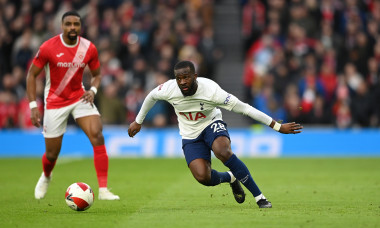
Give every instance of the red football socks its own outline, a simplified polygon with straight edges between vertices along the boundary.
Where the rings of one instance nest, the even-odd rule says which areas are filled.
[[[56,160],[52,161],[48,160],[46,156],[46,153],[44,153],[42,157],[42,161],[43,169],[45,176],[48,177],[50,176],[53,169],[56,163]]]
[[[108,166],[108,156],[106,150],[105,145],[101,145],[99,146],[95,146],[93,147],[94,153],[94,163],[97,175],[98,183],[99,184],[99,188],[106,187],[107,187]]]

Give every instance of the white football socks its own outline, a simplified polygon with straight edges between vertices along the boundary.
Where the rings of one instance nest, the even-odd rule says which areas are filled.
[[[227,171],[227,172],[231,177],[230,183],[233,183],[236,179],[234,175],[233,175],[231,171]]]
[[[255,197],[256,202],[257,202],[262,199],[266,199],[264,195],[262,194],[259,195]]]

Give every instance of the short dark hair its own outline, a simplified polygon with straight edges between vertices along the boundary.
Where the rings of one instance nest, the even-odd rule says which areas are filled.
[[[80,18],[81,21],[81,17],[78,12],[74,11],[67,11],[67,12],[63,14],[62,19],[62,23],[64,19],[64,18],[68,16],[75,16]]]
[[[194,64],[190,61],[182,61],[178,62],[174,67],[174,71],[175,70],[181,69],[189,67],[191,72],[191,73],[195,73],[195,69]]]

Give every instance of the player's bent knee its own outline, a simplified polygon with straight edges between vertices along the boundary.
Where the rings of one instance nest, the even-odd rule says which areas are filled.
[[[98,131],[93,134],[93,138],[95,138],[97,140],[104,140],[104,135],[103,137],[102,131]]]
[[[50,161],[54,161],[57,160],[59,152],[51,151],[49,152],[47,149],[45,153],[46,158]]]
[[[233,152],[229,149],[225,149],[218,151],[214,151],[215,156],[224,163],[225,162],[232,156]]]
[[[89,136],[90,142],[91,140],[92,145],[96,146],[99,145],[103,145],[104,143],[104,137],[102,133],[102,131],[98,131],[94,132],[90,135]]]
[[[211,186],[211,179],[206,177],[200,177],[195,179],[201,184],[207,186]]]
[[[224,144],[225,143],[221,144],[218,144],[214,145],[213,150],[216,151],[220,152],[221,153],[226,153],[231,151],[230,145],[228,144]]]
[[[226,156],[230,156],[230,154],[232,154],[230,143],[228,139],[229,138],[223,137],[218,137],[214,142],[212,145],[212,150],[214,151],[215,155]]]
[[[194,178],[201,184],[207,186],[211,185],[210,184],[211,176],[206,173],[193,173]]]

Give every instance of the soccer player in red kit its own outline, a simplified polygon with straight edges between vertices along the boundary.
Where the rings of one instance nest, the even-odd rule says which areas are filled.
[[[66,130],[67,122],[69,116],[71,113],[76,122],[85,133],[89,139],[93,147],[94,155],[94,163],[99,186],[99,191],[98,198],[101,200],[119,200],[119,196],[113,194],[107,188],[108,164],[108,157],[104,143],[104,138],[102,132],[102,124],[99,112],[93,103],[96,93],[101,81],[100,66],[96,47],[90,41],[79,36],[81,29],[81,19],[79,14],[74,11],[68,11],[62,17],[62,26],[63,33],[48,40],[42,44],[29,69],[27,77],[27,94],[30,102],[29,104],[31,111],[31,119],[34,126],[41,127],[41,122],[40,113],[37,108],[36,97],[36,78],[44,67],[46,76],[45,95],[45,102],[43,124],[43,133],[45,140],[45,146],[46,150],[42,158],[43,173],[39,179],[35,188],[35,198],[40,199],[44,197],[52,177],[52,172],[61,149],[63,135]],[[83,71],[88,64],[92,75],[91,89],[86,92],[82,82]]]

